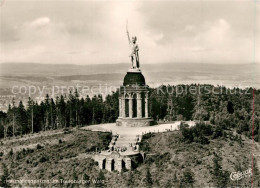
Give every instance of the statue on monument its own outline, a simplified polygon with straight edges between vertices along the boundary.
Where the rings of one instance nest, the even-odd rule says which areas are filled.
[[[131,60],[132,64],[132,69],[139,69],[140,66],[139,61],[139,56],[138,54],[139,48],[136,42],[137,41],[137,37],[136,36],[132,37],[132,41],[131,42],[130,38],[127,25],[126,26],[127,35],[130,47],[130,49],[131,51],[129,56]]]

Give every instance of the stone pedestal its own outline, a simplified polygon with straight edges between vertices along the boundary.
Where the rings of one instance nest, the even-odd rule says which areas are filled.
[[[134,69],[132,68],[128,70],[128,72],[139,73],[141,73],[141,69],[140,68],[136,68]]]
[[[116,120],[116,124],[117,126],[130,127],[143,127],[148,126],[155,125],[155,123],[153,119],[151,118],[119,118]]]
[[[145,79],[143,75],[142,74],[141,70],[137,69],[132,69],[128,71],[126,77],[125,75],[123,86],[120,87],[119,96],[119,117],[116,122],[117,127],[118,126],[135,127],[141,127],[154,125],[155,123],[151,117],[150,119],[149,112],[149,108],[148,110],[149,105],[148,94],[149,92],[148,87],[145,83]]]

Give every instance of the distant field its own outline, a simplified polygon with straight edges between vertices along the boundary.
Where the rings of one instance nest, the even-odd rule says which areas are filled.
[[[122,83],[124,75],[130,66],[127,64],[122,64],[102,65],[98,64],[92,65],[72,65],[50,64],[10,63],[0,64],[0,88],[9,87],[13,85],[34,84],[39,84],[64,85],[81,83],[88,84],[106,84],[118,86]],[[260,64],[210,64],[188,63],[170,63],[166,64],[144,64],[141,68],[148,84],[154,86],[164,84],[182,84],[199,83],[219,85],[246,87],[247,86],[253,86],[260,87]]]
[[[17,63],[5,63],[0,65],[0,96],[4,96],[4,98],[0,98],[0,110],[7,110],[9,104],[14,94],[16,101],[21,100],[26,103],[29,96],[39,101],[43,100],[47,93],[52,96],[55,96],[63,94],[68,94],[70,90],[74,89],[79,85],[81,91],[82,87],[95,88],[94,92],[88,91],[80,95],[84,97],[87,95],[92,96],[100,93],[104,96],[116,90],[123,83],[123,79],[130,66],[129,64],[119,64],[103,65],[99,64],[89,65],[51,64]],[[260,88],[260,64],[210,64],[188,63],[168,63],[166,64],[143,64],[141,68],[146,79],[146,83],[151,87],[158,87],[163,84],[165,85],[190,84],[194,83],[218,85],[223,85],[227,87],[241,87],[239,88],[253,87]],[[28,91],[30,86],[34,86],[38,89],[34,95],[30,95]],[[67,89],[61,91],[61,87],[65,87]]]

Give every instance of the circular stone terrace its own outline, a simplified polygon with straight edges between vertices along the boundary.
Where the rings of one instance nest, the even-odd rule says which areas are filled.
[[[177,122],[156,125],[144,127],[128,127],[116,126],[116,123],[103,124],[93,125],[85,127],[82,128],[82,129],[94,131],[108,132],[112,132],[112,135],[118,135],[118,138],[116,142],[115,146],[121,148],[128,148],[124,151],[119,151],[119,155],[126,156],[138,154],[140,152],[137,150],[129,149],[129,145],[132,144],[136,143],[138,138],[141,139],[143,134],[145,134],[151,132],[156,132],[154,133],[163,132],[177,130],[179,129],[180,121],[175,121]],[[110,155],[112,151],[102,151],[101,154],[104,155]],[[190,127],[195,125],[195,122],[191,121],[186,121],[185,123],[189,124]]]

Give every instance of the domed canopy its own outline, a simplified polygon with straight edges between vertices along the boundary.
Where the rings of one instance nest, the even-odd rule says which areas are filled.
[[[123,85],[126,86],[131,85],[135,85],[144,86],[145,84],[145,79],[141,72],[127,72],[126,76],[124,77],[124,81]]]

